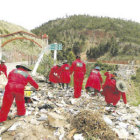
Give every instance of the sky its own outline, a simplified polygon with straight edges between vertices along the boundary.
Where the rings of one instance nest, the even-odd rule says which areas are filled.
[[[54,20],[58,18],[63,18],[70,15],[87,14],[91,16],[99,16],[115,18],[120,18],[126,20],[130,20],[135,21],[140,23],[140,0],[0,0],[0,20],[3,20],[14,24],[19,25],[29,30],[33,29],[51,20]]]

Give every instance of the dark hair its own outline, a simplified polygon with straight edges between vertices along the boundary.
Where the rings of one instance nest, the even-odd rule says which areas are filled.
[[[112,74],[115,75],[117,78],[117,73],[115,72]]]
[[[77,54],[76,59],[80,59],[81,58],[79,54],[78,56]]]

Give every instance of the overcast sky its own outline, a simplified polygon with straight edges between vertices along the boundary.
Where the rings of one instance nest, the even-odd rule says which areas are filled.
[[[66,15],[72,15],[77,14],[75,15],[82,14],[87,14],[93,16],[103,16],[117,18],[125,19],[135,21],[140,23],[140,0],[0,0],[0,20],[2,20],[16,24],[22,26],[27,29],[29,30],[39,26],[44,23],[54,19],[59,18],[66,17]]]

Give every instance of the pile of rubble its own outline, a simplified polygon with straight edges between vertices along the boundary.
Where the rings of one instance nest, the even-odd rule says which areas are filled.
[[[40,83],[40,91],[33,92],[31,96],[33,103],[26,103],[26,115],[23,117],[19,117],[13,118],[16,111],[16,106],[13,104],[10,111],[8,119],[3,126],[0,126],[0,134],[1,132],[0,140],[31,140],[31,139],[36,140],[85,140],[89,138],[91,139],[95,138],[99,140],[102,139],[111,140],[111,139],[115,140],[120,139],[135,139],[140,140],[140,111],[140,106],[134,107],[128,105],[124,105],[122,100],[117,104],[117,108],[110,107],[106,107],[106,104],[103,96],[99,95],[97,96],[93,96],[89,94],[86,94],[84,90],[82,91],[82,95],[80,98],[76,99],[73,98],[73,88],[69,88],[68,90],[63,90],[60,88],[54,88],[50,87],[48,83]],[[4,94],[0,93],[0,106],[2,99],[3,95]]]
[[[109,127],[105,122],[102,117],[102,114],[101,114],[97,111],[94,112],[90,110],[83,110],[73,117],[72,122],[72,124],[71,122],[73,128],[76,128],[77,132],[78,133],[82,133],[85,137],[90,138],[96,138],[108,140],[113,140],[118,138],[115,132],[109,128]]]

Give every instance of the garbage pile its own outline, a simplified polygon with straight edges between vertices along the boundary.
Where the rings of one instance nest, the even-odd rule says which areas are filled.
[[[117,134],[112,130],[109,127],[105,122],[102,117],[102,114],[101,114],[96,111],[95,112],[88,110],[84,110],[82,111],[73,117],[72,121],[72,125],[74,129],[75,127],[77,131],[77,133],[82,133],[85,137],[90,138],[95,138],[109,140],[114,140],[118,138]]]
[[[5,140],[32,140],[30,139],[37,140],[85,140],[91,137],[90,139],[96,138],[100,139],[111,140],[123,139],[140,140],[140,105],[137,107],[133,107],[129,105],[124,105],[122,100],[117,104],[117,108],[110,107],[106,107],[106,104],[103,96],[99,95],[95,96],[89,95],[91,94],[86,94],[84,90],[82,90],[82,95],[80,98],[76,99],[73,98],[73,88],[65,89],[61,89],[60,87],[52,88],[49,84],[41,82],[39,83],[41,91],[34,91],[31,96],[32,103],[26,103],[26,115],[23,117],[13,117],[16,112],[16,107],[14,102],[11,108],[8,119],[3,126],[0,126],[0,139]],[[2,101],[3,95],[4,94],[0,93],[0,104]]]

